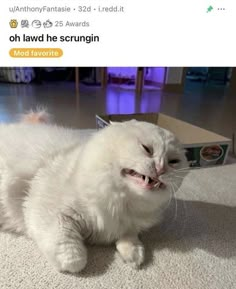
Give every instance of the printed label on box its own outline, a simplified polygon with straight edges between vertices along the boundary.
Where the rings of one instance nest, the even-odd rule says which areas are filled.
[[[222,165],[224,162],[228,147],[228,145],[210,145],[206,146],[190,148],[186,148],[186,155],[191,167],[204,167],[218,165]]]

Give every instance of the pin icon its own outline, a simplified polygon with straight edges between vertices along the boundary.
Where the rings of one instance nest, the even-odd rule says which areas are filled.
[[[212,5],[211,7],[210,5],[207,9],[207,13],[211,12],[213,9]]]

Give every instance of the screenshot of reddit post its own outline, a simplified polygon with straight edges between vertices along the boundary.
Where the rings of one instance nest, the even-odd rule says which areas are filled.
[[[46,0],[0,0],[0,258],[0,289],[236,289],[236,81],[235,0]]]

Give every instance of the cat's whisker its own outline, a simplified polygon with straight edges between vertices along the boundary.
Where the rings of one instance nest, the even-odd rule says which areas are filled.
[[[174,173],[178,172],[179,173],[189,172],[191,170],[189,169],[185,168],[187,169],[184,169],[180,170],[182,169],[177,170],[173,170]]]
[[[188,166],[186,167],[181,168],[177,169],[173,169],[177,171],[186,169],[190,169],[190,167]]]
[[[178,205],[176,197],[174,197],[175,203],[175,209],[174,222],[176,221],[178,213]]]
[[[185,169],[189,170],[196,169],[201,169],[201,167],[200,166],[196,166],[192,167],[188,166],[188,167],[177,169],[174,170],[178,171],[185,170]]]
[[[177,214],[178,210],[177,201],[175,194],[176,193],[174,188],[174,184],[172,183],[170,183],[172,188],[173,193],[173,197],[175,204],[175,208],[174,217],[172,221],[173,222],[175,222],[177,218]]]
[[[190,171],[187,170],[183,170],[185,171],[174,171],[168,173],[170,174],[183,174],[184,175]]]
[[[164,231],[163,229],[161,236],[162,235],[161,239],[164,238],[164,234],[165,234],[170,230],[172,225],[175,221],[177,217],[177,199],[176,201],[175,194],[175,190],[173,185],[171,181],[170,184],[169,182],[170,186],[171,195],[167,205],[165,209],[167,210],[170,206],[172,202],[173,199],[175,199],[174,202],[175,200],[175,214],[173,218],[171,218],[170,222],[168,222],[166,227],[164,227]]]
[[[186,177],[184,176],[173,175],[174,178],[178,178],[183,179]]]
[[[171,196],[173,199],[175,197],[175,193],[174,188],[172,184],[172,182],[170,182]]]
[[[171,195],[169,199],[167,204],[166,209],[169,208],[170,205],[172,200],[175,196],[174,188],[171,186],[170,186],[171,191]],[[171,185],[171,183],[169,184]]]
[[[184,175],[173,174],[168,177],[172,178],[176,178],[175,177],[184,179],[186,176]]]
[[[182,179],[182,181],[185,177],[185,175],[174,174],[170,173],[172,174],[167,174],[169,175],[164,178],[163,179],[163,180],[169,182],[167,181],[172,181],[174,179]]]
[[[182,228],[180,233],[180,237],[182,236],[184,231],[186,227],[187,214],[187,210],[186,201],[182,199],[181,202],[182,200],[184,211],[184,216],[185,214],[184,219],[184,220]],[[183,189],[179,188],[180,192],[182,192],[182,190]]]
[[[172,174],[176,174],[181,175],[185,175],[190,171],[188,170],[183,170],[181,171],[174,171],[169,173]]]
[[[176,170],[173,172],[173,171],[168,174],[170,177],[179,178],[184,179],[186,175],[189,171],[190,170],[184,170],[180,171]]]
[[[168,174],[173,175],[177,175],[177,174],[181,175],[185,175],[187,174],[185,173],[189,171],[180,171],[181,172],[177,171],[173,171],[175,172],[169,172]]]

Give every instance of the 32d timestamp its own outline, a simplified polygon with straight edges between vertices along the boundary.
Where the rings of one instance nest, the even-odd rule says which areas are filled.
[[[77,11],[80,13],[90,13],[94,12],[111,13],[120,13],[125,12],[124,6],[114,5],[110,5],[112,6],[95,6],[97,7],[89,6],[78,6]],[[75,8],[74,10],[76,10]]]

